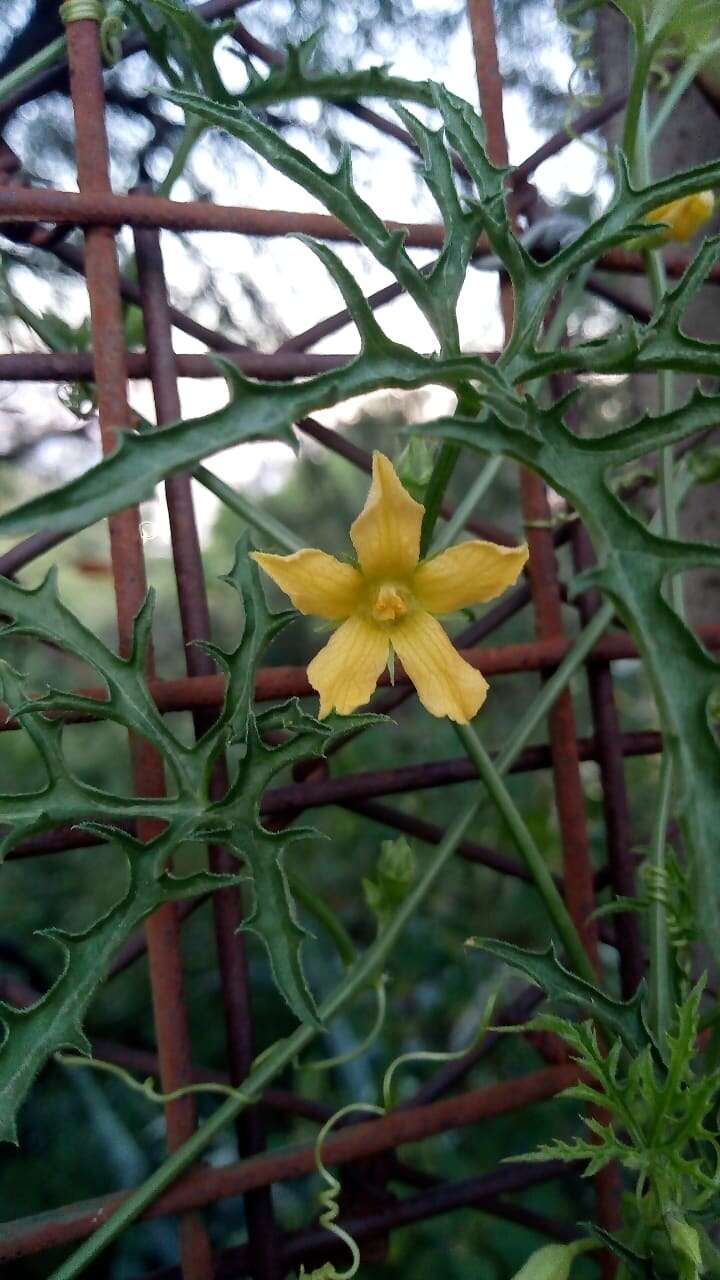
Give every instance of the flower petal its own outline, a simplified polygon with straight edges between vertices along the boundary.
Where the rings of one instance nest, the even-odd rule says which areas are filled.
[[[420,532],[424,508],[407,494],[389,459],[379,452],[374,452],[372,484],[364,508],[351,527],[350,534],[364,575],[370,579],[406,577],[415,569],[419,558]]]
[[[483,676],[466,662],[453,646],[442,626],[427,612],[417,611],[392,628],[390,635],[392,644],[407,674],[415,686],[421,702],[431,714],[440,717],[446,716],[458,723],[466,723],[474,717],[486,698],[488,685]]]
[[[319,718],[323,719],[334,709],[343,714],[348,714],[369,701],[388,659],[389,642],[387,630],[373,625],[358,614],[346,620],[307,667],[308,680],[320,696]]]
[[[663,241],[688,241],[712,217],[715,206],[714,192],[708,190],[674,200],[651,211],[647,216],[647,221],[653,223],[659,222],[668,224],[663,233]]]
[[[414,576],[412,589],[420,606],[434,614],[446,613],[492,599],[500,594],[515,582],[528,558],[528,546],[508,547],[484,541],[477,540],[463,542],[420,564]]]
[[[286,556],[257,552],[250,555],[272,579],[290,598],[293,604],[301,613],[316,615],[327,619],[336,620],[347,618],[358,605],[363,586],[362,577],[358,570],[317,549],[303,549]]]

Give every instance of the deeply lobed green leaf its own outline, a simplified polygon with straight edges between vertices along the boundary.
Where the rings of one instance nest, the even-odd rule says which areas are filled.
[[[136,619],[130,657],[122,659],[80,622],[61,600],[54,572],[38,587],[30,590],[0,577],[0,611],[12,619],[1,634],[36,636],[72,651],[91,665],[107,687],[107,699],[102,703],[53,690],[38,699],[30,696],[22,676],[6,663],[0,663],[1,696],[28,733],[43,762],[47,780],[37,791],[0,796],[0,820],[5,826],[2,847],[5,852],[26,836],[63,824],[92,829],[116,845],[127,866],[126,890],[113,908],[79,935],[53,929],[48,934],[61,946],[63,968],[45,994],[27,1010],[0,1006],[0,1018],[6,1033],[0,1053],[0,1139],[16,1140],[17,1113],[39,1070],[55,1052],[70,1047],[81,1053],[90,1052],[83,1025],[89,1006],[108,971],[113,956],[141,921],[162,904],[251,880],[256,906],[244,924],[258,933],[266,944],[277,988],[301,1021],[318,1023],[315,1002],[303,976],[300,949],[303,939],[283,863],[290,842],[313,834],[294,829],[271,835],[258,820],[262,795],[275,773],[304,757],[323,754],[335,736],[348,730],[348,718],[331,717],[321,724],[295,701],[255,716],[252,701],[256,668],[270,640],[295,616],[293,611],[270,613],[246,539],[238,546],[233,566],[226,579],[236,593],[241,612],[240,639],[234,651],[211,650],[227,675],[225,704],[219,718],[196,745],[188,747],[167,727],[144,678],[152,615],[151,596]],[[85,784],[73,774],[62,751],[62,712],[79,709],[97,714],[152,742],[163,756],[177,791],[167,798],[116,796]],[[241,863],[237,875],[217,876],[204,871],[179,879],[168,869],[174,853],[184,842],[224,838]],[[245,745],[237,776],[220,802],[211,802],[208,787],[211,766],[218,753],[234,741]],[[165,820],[166,830],[150,843],[142,843],[120,825],[141,817]],[[379,716],[350,717],[350,726],[369,727]],[[270,745],[263,736],[270,730],[283,733],[282,743]]]

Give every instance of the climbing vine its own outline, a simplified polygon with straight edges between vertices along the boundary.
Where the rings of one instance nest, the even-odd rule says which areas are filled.
[[[538,473],[587,525],[598,563],[573,581],[573,596],[597,587],[606,599],[601,624],[618,616],[634,638],[652,686],[666,751],[669,806],[684,834],[685,864],[651,865],[640,910],[665,915],[667,952],[631,1001],[621,1003],[591,965],[534,841],[501,776],[584,656],[596,632],[581,637],[497,763],[491,761],[474,726],[460,725],[459,736],[482,781],[481,794],[457,820],[420,878],[393,875],[408,853],[388,854],[365,893],[379,924],[375,940],[360,957],[351,957],[338,989],[318,1000],[310,989],[301,964],[305,939],[285,863],[307,829],[269,830],[258,817],[263,794],[277,772],[311,755],[321,756],[346,732],[387,732],[382,717],[365,714],[316,718],[295,701],[260,712],[253,704],[254,674],[269,643],[296,615],[269,612],[247,539],[241,542],[226,581],[237,600],[237,644],[230,650],[207,646],[226,680],[224,704],[216,722],[191,746],[173,732],[152,698],[145,675],[154,604],[150,595],[135,621],[132,652],[121,659],[66,608],[54,573],[34,590],[0,578],[0,613],[9,620],[1,636],[32,635],[79,656],[96,671],[108,690],[104,701],[52,689],[39,698],[6,661],[0,670],[4,701],[37,750],[47,777],[40,790],[0,796],[3,853],[28,836],[71,824],[113,842],[127,863],[126,891],[110,912],[79,934],[50,931],[63,956],[62,972],[45,996],[27,1009],[1,1008],[7,1035],[0,1056],[0,1137],[14,1141],[18,1111],[44,1062],[59,1052],[91,1053],[83,1027],[86,1011],[115,954],[137,924],[160,905],[249,879],[255,904],[243,926],[261,935],[278,989],[298,1021],[297,1031],[256,1060],[250,1078],[55,1276],[76,1276],[320,1030],[349,999],[368,986],[382,993],[382,968],[404,924],[418,908],[489,793],[507,822],[545,906],[553,948],[529,953],[498,940],[476,939],[474,945],[525,974],[566,1011],[581,1009],[582,1019],[542,1011],[529,1026],[564,1038],[583,1075],[571,1095],[586,1104],[591,1138],[544,1145],[537,1157],[584,1160],[588,1174],[618,1160],[635,1190],[618,1235],[585,1223],[577,1242],[541,1250],[521,1270],[525,1280],[568,1273],[575,1258],[602,1244],[614,1250],[626,1275],[697,1277],[720,1272],[712,1228],[718,1209],[716,1007],[691,978],[693,941],[700,936],[714,966],[720,962],[720,770],[718,665],[684,618],[677,582],[687,570],[720,566],[720,548],[679,538],[673,517],[680,478],[671,453],[720,421],[720,345],[688,336],[685,312],[720,258],[720,237],[705,237],[681,278],[668,289],[657,253],[664,239],[702,231],[720,178],[720,161],[652,182],[646,118],[648,76],[667,47],[677,55],[680,29],[705,32],[711,10],[700,0],[615,0],[629,22],[635,58],[622,150],[614,158],[614,193],[603,214],[546,261],[538,261],[514,229],[508,209],[508,171],[490,162],[478,112],[442,85],[405,80],[380,67],[338,75],[313,65],[313,41],[289,50],[286,64],[263,77],[248,60],[245,89],[233,94],[223,83],[214,56],[226,24],[207,25],[176,0],[124,1],[124,17],[143,30],[167,99],[186,112],[184,159],[205,129],[224,128],[335,215],[408,294],[435,334],[435,350],[424,354],[388,337],[346,265],[325,245],[305,240],[333,280],[360,335],[360,353],[344,367],[291,384],[263,383],[218,360],[228,384],[228,404],[210,415],[153,429],[127,429],[114,453],[71,482],[0,515],[0,534],[73,531],[150,497],[159,482],[230,446],[253,440],[294,441],[293,424],[308,415],[378,389],[444,385],[457,396],[456,413],[407,429],[430,447],[431,464],[412,493],[424,510],[419,546],[431,565],[439,550],[434,529],[445,487],[462,452],[510,458]],[[418,148],[422,176],[443,220],[444,246],[432,266],[422,268],[356,188],[349,153],[330,173],[260,119],[256,110],[305,97],[335,101],[382,97],[392,106]],[[632,243],[644,250],[653,289],[653,313],[646,323],[626,321],[600,340],[547,343],[546,322],[590,267],[610,250]],[[63,716],[100,716],[153,743],[173,784],[167,798],[119,797],[78,780],[63,751]],[[664,378],[661,410],[599,437],[583,435],[572,425],[578,390],[554,399],[547,394],[553,375],[641,374]],[[513,327],[498,361],[459,348],[458,299],[480,241],[496,257],[513,290]],[[194,840],[222,841],[237,858],[237,874],[178,877],[167,868],[178,848]],[[621,477],[655,453],[663,459],[663,519],[650,522],[622,495]],[[220,801],[209,794],[212,766],[227,747],[240,748],[238,769]],[[699,385],[684,404],[674,404],[667,379],[674,371],[694,375]],[[142,818],[160,819],[163,833],[143,844],[127,827]],[[267,523],[257,517],[255,538],[262,550]],[[337,1210],[335,1180],[325,1206]],[[456,159],[472,186],[458,180]]]

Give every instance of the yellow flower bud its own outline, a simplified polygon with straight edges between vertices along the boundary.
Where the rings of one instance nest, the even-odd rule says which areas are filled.
[[[703,225],[712,217],[715,206],[713,191],[705,191],[672,201],[657,208],[647,215],[648,222],[669,224],[658,231],[661,242],[690,240]]]

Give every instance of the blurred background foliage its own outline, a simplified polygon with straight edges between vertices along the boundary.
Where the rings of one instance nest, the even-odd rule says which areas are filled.
[[[383,1071],[397,1054],[415,1049],[457,1049],[470,1040],[499,974],[486,959],[462,950],[467,935],[491,933],[524,945],[543,945],[548,932],[533,891],[523,883],[458,859],[406,935],[390,966],[387,1024],[368,1054],[327,1075],[299,1068],[282,1082],[330,1103],[375,1099]],[[135,1184],[163,1158],[163,1115],[113,1079],[54,1066],[43,1075],[23,1113],[20,1152],[6,1152],[0,1168],[3,1217],[9,1219]],[[237,341],[265,349],[337,308],[337,299],[296,244],[165,235],[173,302]],[[472,97],[472,56],[464,6],[436,0],[371,0],[362,6],[330,0],[272,1],[238,14],[255,37],[277,48],[322,27],[319,58],[346,67],[386,59],[410,76],[432,75]],[[5,988],[43,990],[59,964],[58,950],[40,931],[54,925],[76,930],[113,903],[122,875],[112,849],[103,847],[8,861],[0,901],[0,958]],[[364,500],[368,480],[345,460],[303,438],[298,454],[247,447],[212,463],[224,477],[311,544],[342,553],[349,525]],[[0,385],[0,500],[8,505],[91,464],[99,448],[90,389]],[[363,1264],[368,1280],[411,1275],[418,1280],[505,1280],[541,1241],[527,1229],[471,1210],[396,1233],[386,1259]],[[533,150],[535,130],[559,126],[567,116],[570,37],[549,0],[501,0],[502,64],[510,87],[513,150]],[[326,162],[344,141],[353,144],[360,185],[386,214],[435,217],[408,152],[335,108],[310,103],[271,113],[279,127]],[[348,810],[326,807],[308,815],[321,836],[293,849],[292,863],[362,945],[372,934],[360,880],[372,874],[382,840],[396,833]],[[145,55],[136,55],[107,74],[115,189],[163,180],[181,133],[176,113],[144,90],[158,79]],[[79,279],[51,257],[4,240],[4,350],[44,350],[46,346],[18,314],[16,296],[44,318],[62,349],[87,345],[86,301]],[[553,1134],[568,1137],[577,1127],[573,1106],[554,1102],[415,1146],[407,1157],[418,1169],[449,1179],[476,1176]],[[287,208],[290,197],[239,144],[215,134],[201,142],[172,194]],[[355,740],[332,761],[332,775],[457,756],[457,740],[448,724],[428,718],[411,699],[398,710],[392,726]],[[10,113],[3,132],[32,179],[70,188],[73,184],[71,111],[61,88]],[[93,527],[21,572],[22,583],[36,583],[52,561],[60,564],[63,598],[112,643],[114,614],[106,532]],[[187,992],[197,1063],[223,1069],[223,1017],[210,909],[206,903],[183,926]],[[146,962],[142,958],[109,982],[90,1014],[91,1035],[142,1050],[154,1045]],[[145,509],[149,579],[158,588],[157,666],[165,676],[182,675],[183,658],[163,499]],[[377,397],[326,419],[355,443],[396,454],[406,418],[437,411],[436,397]],[[230,593],[217,579],[229,566],[241,521],[198,492],[215,639],[228,645],[237,631]],[[130,1230],[92,1274],[122,1280],[174,1263],[177,1255],[174,1226],[161,1219]],[[69,754],[84,780],[118,791],[131,787],[125,744],[110,726],[70,727]],[[0,76],[56,35],[54,0],[3,0]],[[551,775],[537,772],[513,776],[510,785],[550,866],[561,869]],[[97,682],[77,662],[19,638],[3,645],[3,654],[41,686],[47,680],[75,687]],[[291,1019],[271,985],[264,952],[248,937],[258,1051],[290,1029]],[[481,726],[486,742],[498,746],[539,683],[536,676],[495,677]],[[556,168],[540,187],[544,201],[585,216],[602,197],[603,158],[584,152],[587,182],[565,186]],[[499,339],[495,279],[473,272],[465,315],[466,343],[489,347]],[[582,429],[591,433],[622,419],[631,394],[622,380],[597,378],[582,388]],[[539,1211],[570,1223],[592,1214],[591,1192],[567,1177],[520,1198]],[[519,1037],[505,1037],[473,1073],[472,1084],[502,1079],[543,1065],[536,1049]],[[635,663],[616,664],[618,701],[624,730],[656,727],[652,704]],[[472,783],[394,796],[394,806],[443,826],[455,815]],[[27,790],[43,778],[26,734],[2,735],[2,789]],[[635,848],[641,854],[651,820],[656,761],[628,760]],[[520,535],[517,473],[507,464],[483,505],[482,517]],[[332,1026],[314,1055],[343,1053],[364,1038],[374,1012],[366,996]],[[275,1208],[282,1227],[299,1227],[313,1218],[317,1184],[307,1179],[276,1188]],[[317,936],[304,949],[308,975],[316,992],[327,990],[339,961],[315,922],[305,921]],[[276,642],[270,661],[302,664],[319,644],[312,622],[300,620]],[[596,866],[604,863],[604,833],[597,767],[582,765]],[[244,1239],[242,1203],[229,1200],[207,1213],[214,1238],[230,1246]],[[267,1111],[268,1142],[311,1141],[315,1126]],[[489,802],[469,834],[479,842],[512,853],[508,836]],[[617,320],[606,304],[585,300],[571,322],[591,337]],[[187,413],[202,412],[223,390],[216,380],[183,389]],[[532,621],[527,610],[493,634],[492,644],[532,638]],[[368,291],[384,280],[356,249],[342,249]],[[579,733],[591,732],[583,674],[574,683]],[[16,1280],[46,1276],[50,1258],[13,1263]],[[452,498],[463,496],[478,466],[468,457],[454,478]],[[210,1155],[215,1163],[235,1157],[234,1136],[226,1132]],[[408,309],[401,303],[380,313],[384,324],[404,327]],[[420,1084],[428,1068],[412,1067],[401,1073],[404,1092]],[[345,329],[318,349],[350,350],[354,337]],[[242,83],[237,52],[224,51],[223,72]],[[135,385],[132,402],[150,414],[148,387]],[[130,343],[143,345],[137,314],[128,309]],[[131,240],[120,237],[124,270],[133,273]],[[569,633],[579,626],[571,606],[564,610]],[[176,332],[178,350],[201,349]],[[606,946],[603,957],[612,976],[616,955]],[[565,578],[573,576],[567,552],[560,553]],[[189,716],[176,717],[189,734]]]

